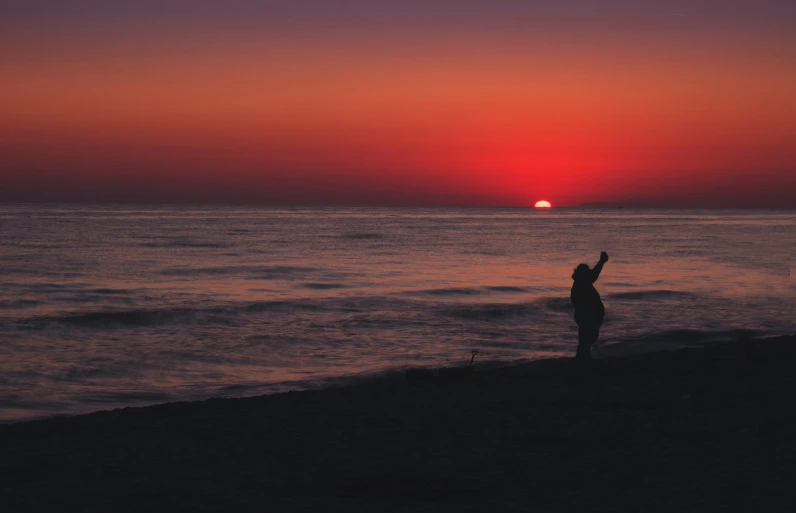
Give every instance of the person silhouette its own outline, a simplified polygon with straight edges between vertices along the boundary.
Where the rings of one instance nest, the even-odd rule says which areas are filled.
[[[571,291],[571,302],[575,309],[574,317],[579,329],[579,341],[576,354],[576,360],[587,360],[591,358],[591,347],[598,340],[600,327],[603,323],[605,310],[599,294],[594,286],[605,264],[609,258],[607,252],[602,252],[599,261],[593,269],[584,263],[577,266],[572,276],[574,281]]]

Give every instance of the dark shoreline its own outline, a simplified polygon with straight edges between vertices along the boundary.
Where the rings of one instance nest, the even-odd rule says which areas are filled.
[[[788,336],[592,362],[583,369],[564,359],[541,360],[518,366],[446,377],[411,380],[377,380],[352,386],[248,398],[176,403],[0,425],[0,503],[5,511],[494,511],[792,511],[796,503],[796,375],[796,339]]]

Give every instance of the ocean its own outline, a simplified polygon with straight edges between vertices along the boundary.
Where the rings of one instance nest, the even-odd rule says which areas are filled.
[[[1,205],[0,220],[0,422],[167,402],[253,395],[331,386],[381,375],[401,376],[404,369],[467,365],[476,349],[475,367],[516,364],[540,358],[573,356],[578,341],[568,297],[573,267],[582,262],[594,265],[603,249],[612,256],[596,285],[606,306],[606,320],[593,356],[601,358],[794,332],[796,213],[771,211],[391,208],[267,208],[168,206]]]

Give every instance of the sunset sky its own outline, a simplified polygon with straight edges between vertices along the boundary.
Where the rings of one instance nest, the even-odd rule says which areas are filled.
[[[796,208],[796,3],[792,0],[421,0],[384,1],[374,0],[146,0],[128,1],[10,0],[0,4],[0,201],[85,201],[94,202],[525,206],[545,198],[558,207],[593,202],[638,202],[664,206]]]

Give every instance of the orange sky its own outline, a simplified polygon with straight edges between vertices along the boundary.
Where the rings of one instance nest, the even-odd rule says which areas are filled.
[[[140,33],[111,33],[95,20],[91,30],[8,30],[0,66],[0,169],[5,181],[1,201],[93,201],[354,204],[428,204],[529,205],[542,198],[561,206],[600,201],[644,201],[660,205],[796,207],[796,37],[765,20],[719,27],[675,17],[652,30],[619,24],[606,31],[563,24],[529,30],[501,31],[498,23],[479,31],[477,26],[400,25],[377,30],[366,24],[342,30],[339,24],[310,29],[298,23],[283,29],[238,32],[190,26]]]

